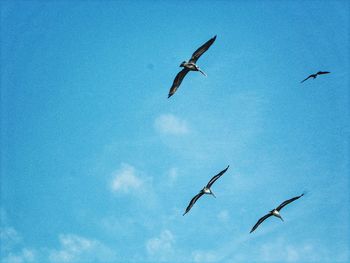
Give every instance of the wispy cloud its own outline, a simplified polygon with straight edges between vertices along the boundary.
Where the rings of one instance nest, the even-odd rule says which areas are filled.
[[[59,236],[59,248],[50,248],[46,247],[34,248],[27,247],[22,237],[18,231],[12,227],[9,226],[0,228],[1,246],[0,261],[4,263],[23,263],[40,262],[63,263],[69,263],[71,262],[76,263],[99,262],[103,263],[106,262],[115,262],[117,258],[117,254],[115,250],[95,239],[91,239],[73,234],[64,234]]]
[[[146,242],[146,247],[148,255],[155,260],[162,261],[169,260],[169,258],[171,258],[174,253],[174,249],[173,247],[175,242],[175,238],[171,231],[169,230],[163,230],[160,234],[159,236],[151,238]]]
[[[179,118],[172,114],[162,114],[155,119],[154,126],[157,131],[162,134],[173,135],[183,135],[189,133],[190,130],[186,121]]]
[[[3,258],[1,262],[6,263],[23,263],[36,262],[35,252],[34,250],[23,248],[20,252],[16,253],[10,253],[5,257]]]
[[[122,164],[122,167],[114,173],[114,177],[112,181],[111,186],[112,191],[116,192],[120,192],[127,193],[131,191],[139,188],[143,185],[143,181],[136,175],[136,170],[133,166],[126,164]]]
[[[14,246],[20,242],[22,238],[21,237],[19,233],[12,227],[1,227],[0,230],[0,236],[1,250],[2,252],[12,248]]]
[[[18,263],[35,262],[35,251],[31,249],[25,248],[20,248],[23,246],[22,241],[23,241],[22,237],[14,227],[8,226],[4,226],[0,228],[0,252],[1,258],[0,256],[0,261],[6,263]]]
[[[130,201],[129,208],[133,205],[140,208],[139,205],[141,205],[142,209],[155,209],[158,203],[158,199],[153,183],[153,177],[148,175],[141,170],[139,170],[130,164],[122,163],[119,169],[112,173],[112,179],[108,183],[108,187],[112,193],[116,193],[116,197],[121,197],[120,195],[129,196],[134,198],[127,199]],[[137,200],[137,202],[133,201]]]
[[[81,262],[115,262],[117,257],[116,252],[99,241],[98,240],[90,239],[76,235],[72,234],[59,235],[59,239],[61,248],[57,250],[52,250],[49,255],[50,262],[56,263],[61,263],[72,262],[76,263]]]

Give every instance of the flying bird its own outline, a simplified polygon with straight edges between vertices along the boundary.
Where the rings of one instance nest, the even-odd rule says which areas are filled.
[[[299,196],[297,196],[285,201],[282,203],[276,208],[272,210],[267,214],[260,218],[256,224],[253,227],[250,232],[251,233],[264,221],[271,216],[274,216],[279,218],[283,221],[284,221],[279,212],[281,209],[290,203],[298,199],[304,195],[306,193],[303,193]]]
[[[217,180],[226,172],[229,167],[229,164],[227,167],[216,175],[212,177],[205,187],[195,196],[192,199],[187,207],[185,212],[184,212],[183,216],[187,213],[189,212],[192,207],[196,202],[202,195],[207,194],[213,195],[214,198],[215,196],[213,192],[212,193],[211,187],[215,182]]]
[[[216,38],[216,34],[214,37],[209,40],[200,47],[193,53],[191,58],[188,62],[184,61],[179,66],[184,68],[177,74],[169,91],[168,98],[170,98],[176,91],[184,78],[189,71],[198,71],[204,75],[205,77],[206,75],[196,64],[197,60],[199,59],[201,55],[205,53],[214,42]]]
[[[309,75],[309,76],[302,81],[300,82],[302,83],[308,79],[311,78],[315,79],[317,76],[318,75],[327,74],[331,72],[325,71],[318,71],[317,73]]]

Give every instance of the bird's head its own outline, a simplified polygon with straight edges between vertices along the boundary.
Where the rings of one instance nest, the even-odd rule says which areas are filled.
[[[180,65],[179,67],[184,67],[186,63],[186,61],[183,61]]]

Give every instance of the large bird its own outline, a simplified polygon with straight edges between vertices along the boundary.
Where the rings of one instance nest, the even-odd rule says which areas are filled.
[[[179,66],[184,68],[177,74],[169,91],[168,98],[170,98],[176,91],[184,78],[189,71],[198,71],[204,75],[205,77],[206,75],[196,64],[197,60],[199,59],[201,55],[205,53],[214,42],[216,38],[216,34],[214,37],[209,40],[195,51],[192,55],[191,59],[188,62],[184,61]]]
[[[216,175],[212,177],[205,187],[195,196],[192,199],[186,209],[186,210],[183,215],[184,215],[189,212],[192,207],[201,196],[205,194],[209,194],[215,196],[211,189],[211,187],[215,182],[217,180],[226,172],[229,167],[229,164],[227,167]]]
[[[290,203],[298,199],[304,195],[306,193],[303,193],[299,196],[297,196],[285,201],[282,203],[276,208],[272,210],[267,214],[260,218],[256,224],[253,227],[250,232],[251,233],[265,220],[271,216],[274,216],[280,218],[283,222],[283,219],[280,214],[279,211],[284,207]]]
[[[325,71],[318,71],[317,73],[309,75],[309,76],[302,81],[300,82],[302,83],[308,79],[311,78],[315,79],[318,75],[327,74],[331,72]]]

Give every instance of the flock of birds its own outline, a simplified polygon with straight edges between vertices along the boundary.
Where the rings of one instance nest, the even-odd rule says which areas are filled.
[[[177,90],[178,89],[187,73],[191,71],[197,71],[201,73],[205,76],[207,76],[198,66],[196,63],[199,58],[205,53],[216,40],[216,36],[214,36],[196,50],[192,55],[188,62],[184,60],[179,66],[184,68],[177,74],[169,91],[168,98],[174,95]],[[198,200],[201,197],[206,194],[211,195],[215,198],[215,195],[211,189],[212,185],[229,169],[229,164],[226,168],[211,178],[205,187],[196,195],[192,198],[187,207],[183,215],[187,214]],[[301,195],[294,197],[283,202],[277,207],[268,212],[267,214],[260,218],[257,222],[252,228],[250,232],[251,233],[256,230],[261,223],[271,216],[275,216],[283,221],[283,219],[280,214],[281,209],[290,203],[295,201],[306,194],[302,193]],[[308,77],[301,81],[301,83],[311,78],[316,79],[316,76],[331,73],[327,71],[318,71],[317,73],[309,75]]]

